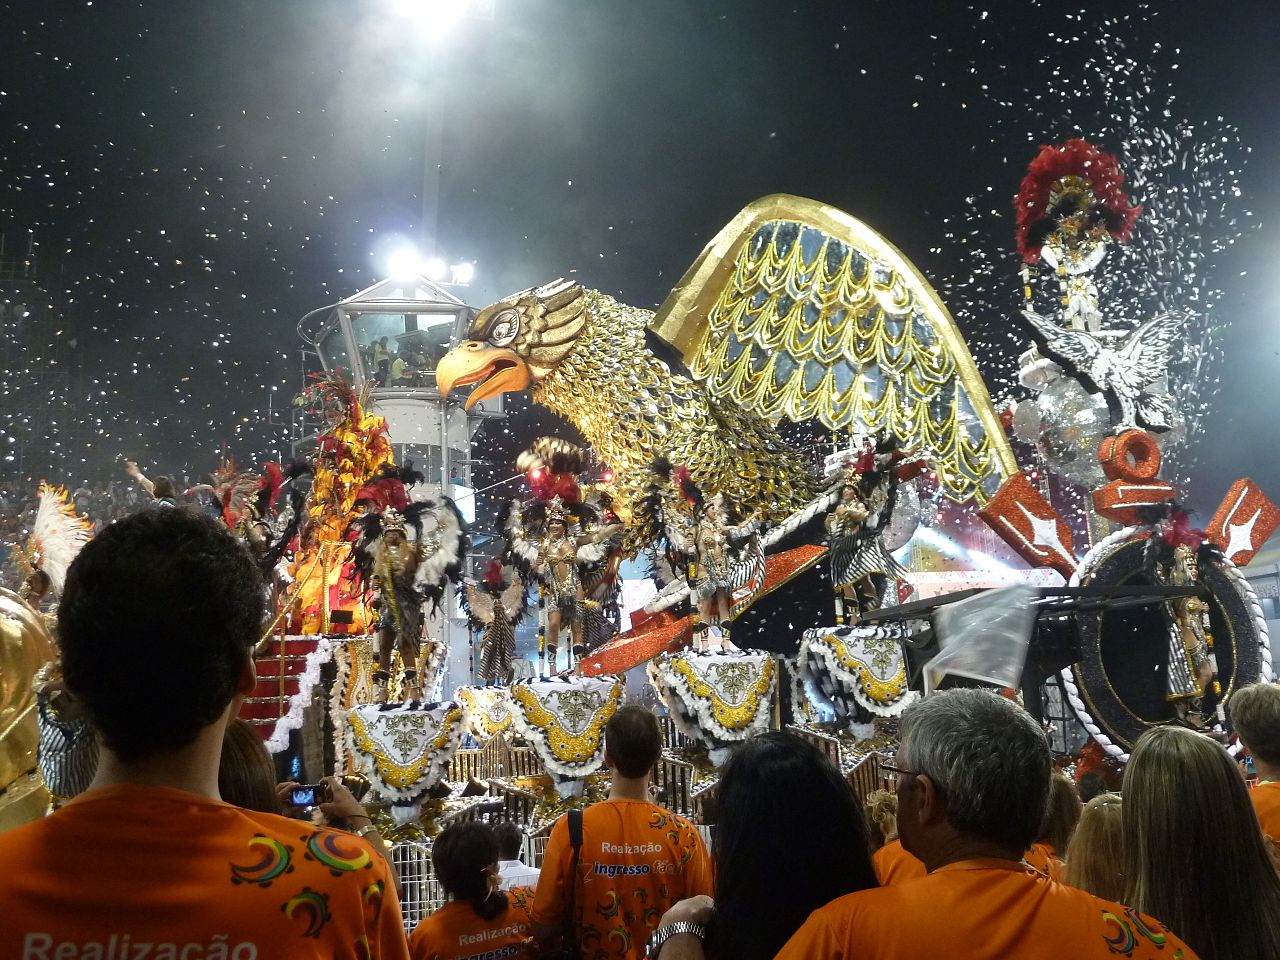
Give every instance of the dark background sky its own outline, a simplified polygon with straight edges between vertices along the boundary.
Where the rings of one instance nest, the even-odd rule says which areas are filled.
[[[1008,319],[1019,294],[1009,201],[1038,142],[1065,138],[1064,110],[1087,136],[1135,116],[1163,124],[1163,101],[1109,97],[1098,66],[1087,63],[1106,18],[1132,58],[1176,94],[1175,115],[1200,124],[1233,123],[1249,152],[1232,206],[1244,233],[1206,281],[1225,292],[1215,314],[1225,356],[1197,445],[1192,504],[1210,511],[1234,477],[1246,474],[1275,489],[1280,473],[1274,387],[1280,379],[1280,83],[1280,20],[1263,4],[1109,3],[767,2],[760,0],[497,0],[494,19],[461,22],[447,37],[432,37],[396,13],[394,0],[96,0],[0,3],[0,226],[11,251],[32,236],[74,373],[72,392],[51,402],[64,412],[51,434],[71,437],[73,469],[100,474],[125,449],[167,468],[178,462],[208,470],[223,447],[249,461],[270,444],[261,422],[272,384],[278,401],[298,389],[296,319],[379,279],[379,252],[418,231],[427,87],[438,83],[446,106],[440,235],[446,257],[477,260],[477,280],[465,296],[475,305],[566,273],[639,306],[656,306],[708,238],[744,204],[768,192],[792,192],[832,203],[875,225],[935,280],[973,342],[979,363],[998,393],[1023,336]],[[960,237],[988,256],[980,277]],[[44,368],[7,372],[12,385]],[[1229,145],[1224,169],[1245,152]]]

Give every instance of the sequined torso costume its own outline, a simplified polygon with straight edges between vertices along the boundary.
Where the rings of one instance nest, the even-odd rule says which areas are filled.
[[[576,616],[579,601],[580,581],[576,560],[577,550],[576,541],[566,536],[545,539],[539,550],[540,571],[539,575],[547,605],[556,607],[567,620]]]

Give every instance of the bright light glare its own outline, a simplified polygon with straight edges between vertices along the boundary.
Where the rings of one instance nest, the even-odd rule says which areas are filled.
[[[422,268],[421,258],[416,248],[410,244],[403,244],[392,249],[387,255],[387,274],[394,279],[409,279],[417,277],[420,273]]]
[[[422,268],[423,272],[427,278],[433,281],[440,281],[444,279],[447,272],[447,268],[445,262],[438,258],[433,258],[425,263]]]
[[[462,262],[451,267],[452,281],[455,283],[464,285],[468,284],[473,280],[475,272],[475,267],[473,263],[469,262]]]
[[[398,15],[417,22],[424,29],[436,32],[450,28],[466,17],[470,8],[473,4],[473,0],[393,0],[393,7]]]

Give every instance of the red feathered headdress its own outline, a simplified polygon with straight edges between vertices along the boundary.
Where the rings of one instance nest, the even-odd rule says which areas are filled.
[[[1160,534],[1164,542],[1171,547],[1185,546],[1193,550],[1198,550],[1202,543],[1207,539],[1208,535],[1204,530],[1192,528],[1188,514],[1180,510],[1173,510],[1168,518],[1162,521],[1159,526]]]
[[[368,501],[375,505],[379,513],[389,508],[402,511],[409,506],[410,502],[403,482],[397,477],[388,477],[384,476],[363,485],[358,491],[355,499]]]
[[[506,587],[506,581],[502,573],[502,563],[497,559],[491,559],[488,563],[483,578],[483,583],[486,588],[496,591],[500,591]]]
[[[1124,176],[1115,157],[1102,151],[1083,139],[1073,138],[1058,146],[1044,145],[1029,167],[1014,201],[1017,220],[1017,248],[1025,263],[1039,262],[1042,246],[1066,216],[1085,215],[1088,229],[1100,225],[1117,242],[1127,242],[1142,206],[1131,206],[1124,189]]]
[[[556,473],[544,465],[529,469],[527,476],[530,488],[534,495],[548,502],[558,496],[568,507],[581,502],[581,492],[576,478],[573,473]]]

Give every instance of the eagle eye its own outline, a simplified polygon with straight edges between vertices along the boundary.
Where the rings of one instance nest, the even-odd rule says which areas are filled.
[[[513,309],[507,309],[496,316],[488,337],[489,342],[495,346],[504,347],[510,344],[516,337],[520,330],[520,320],[518,312]]]

